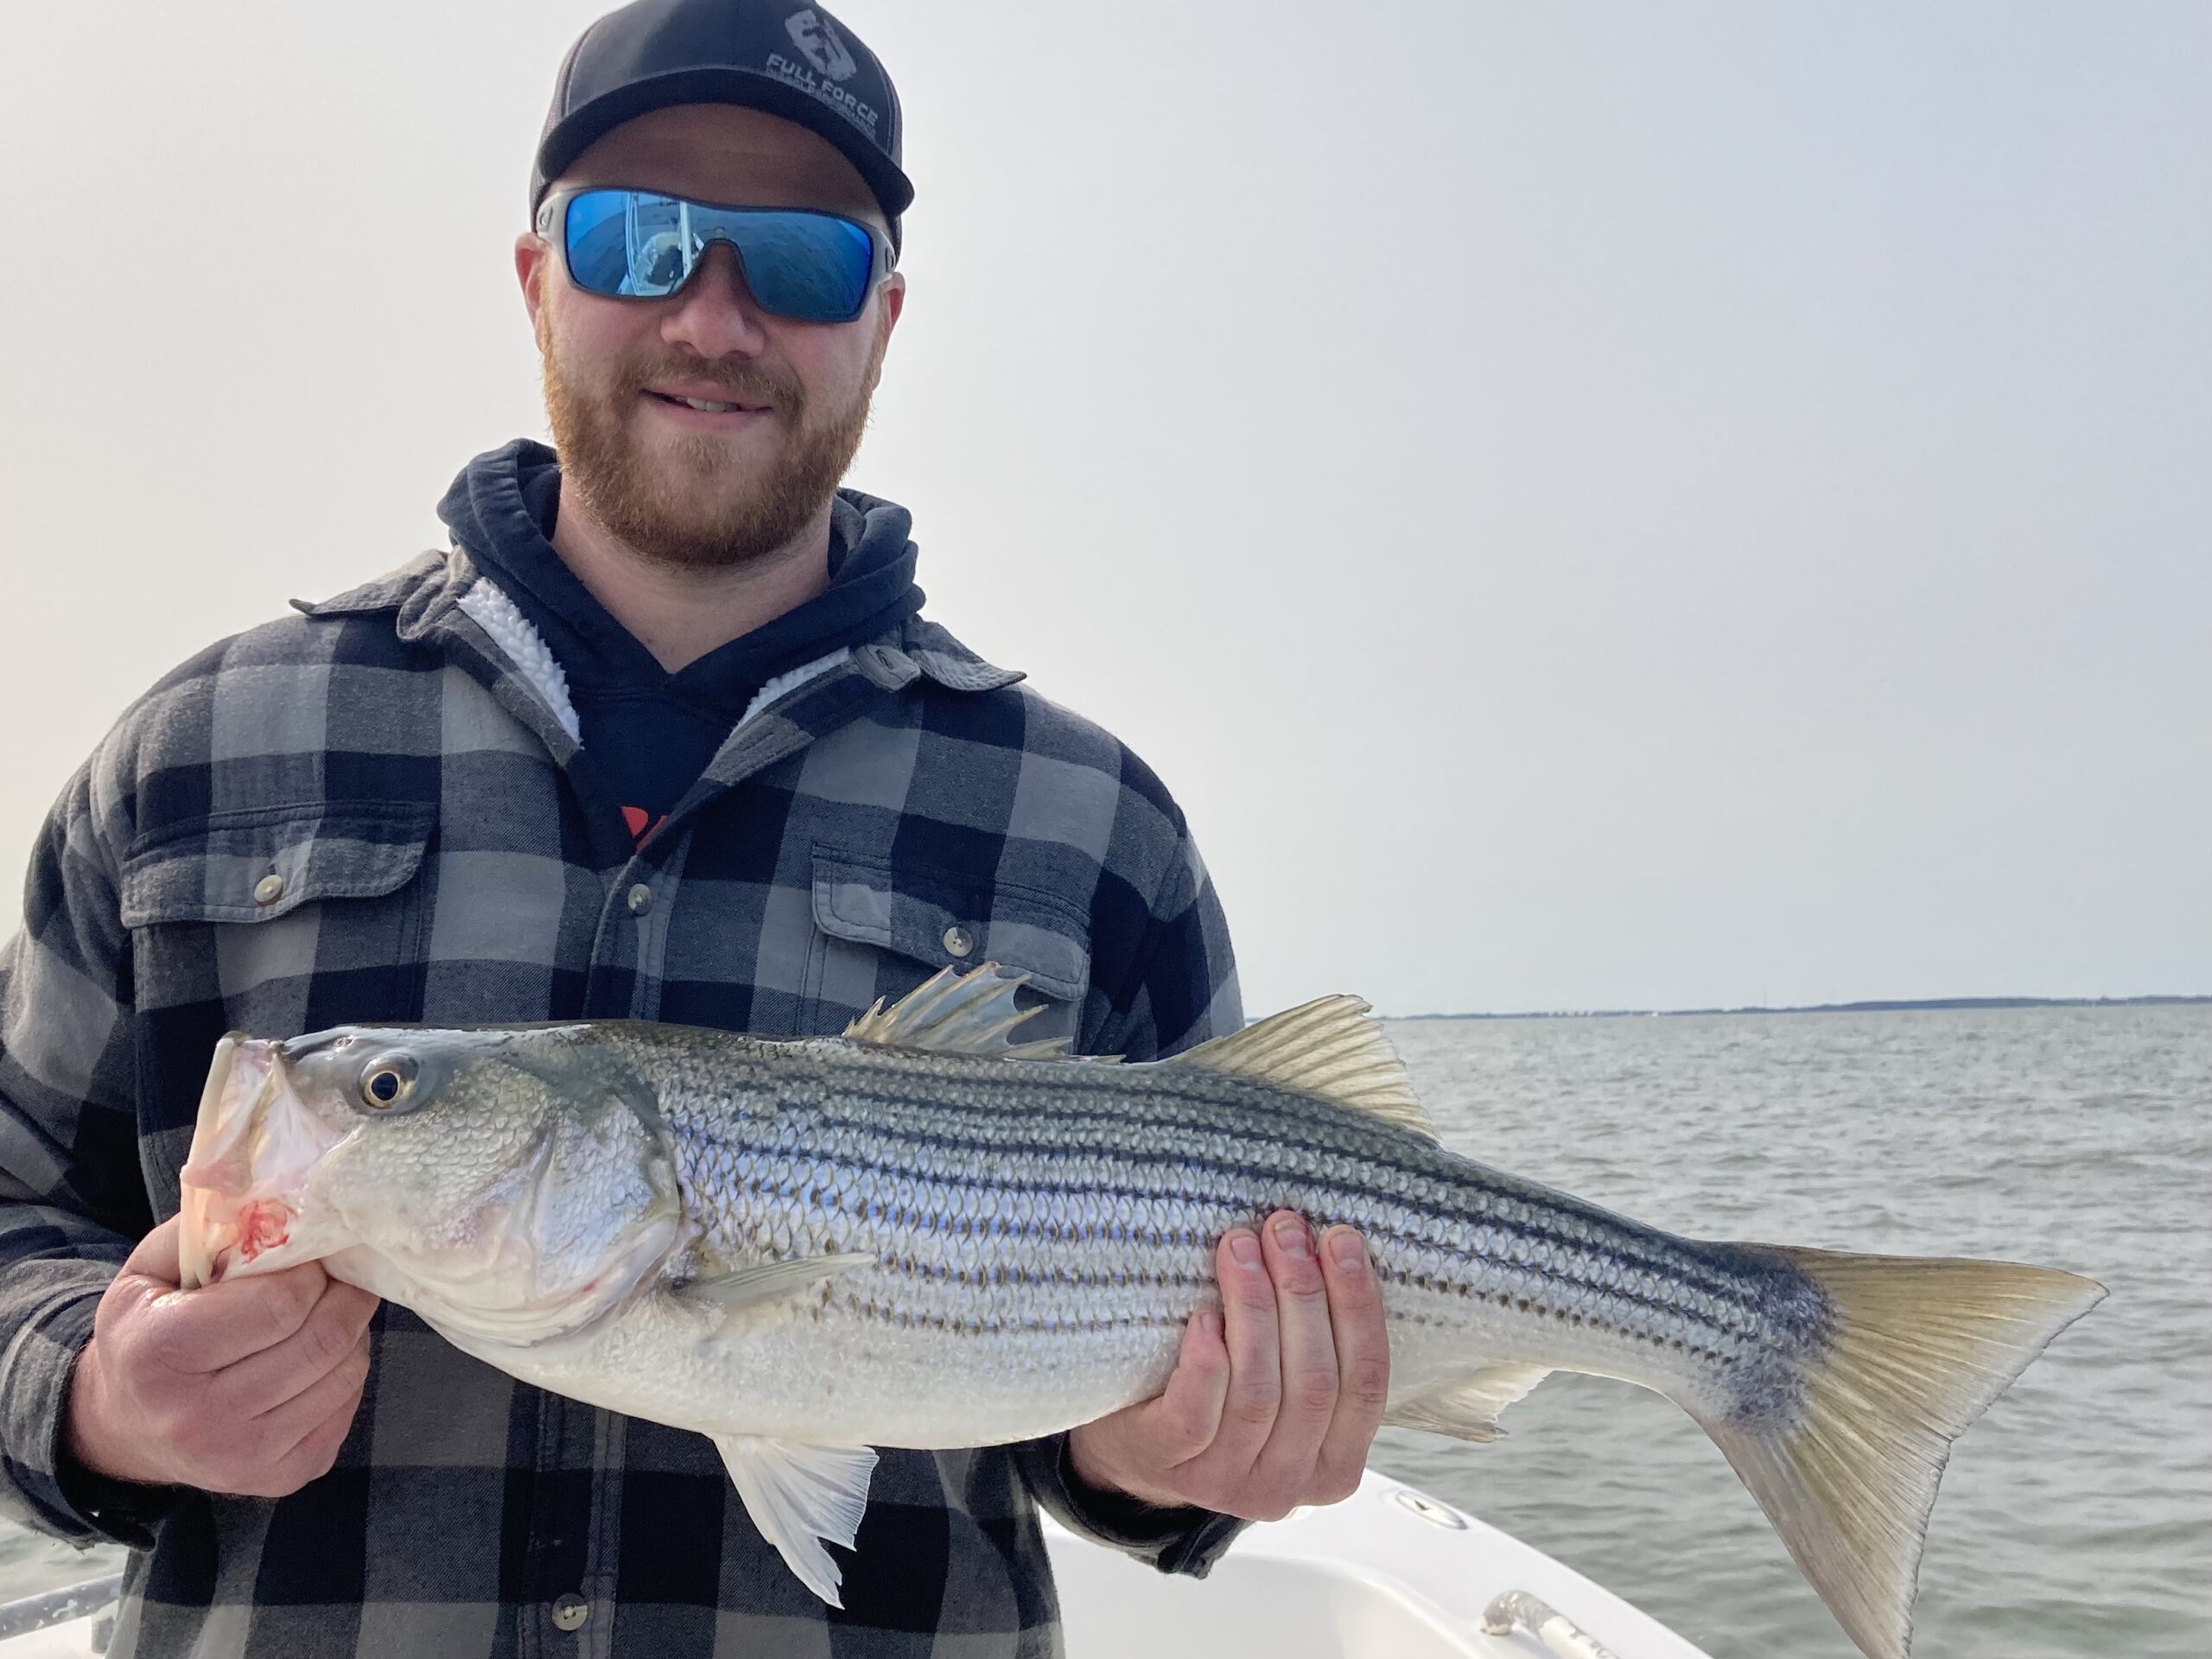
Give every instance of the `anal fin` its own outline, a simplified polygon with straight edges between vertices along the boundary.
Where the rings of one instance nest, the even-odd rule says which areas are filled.
[[[850,1548],[865,1514],[869,1484],[877,1456],[873,1448],[820,1446],[744,1434],[712,1435],[753,1524],[805,1586],[830,1606],[841,1607],[842,1569],[823,1542]]]
[[[1392,1405],[1384,1420],[1392,1425],[1440,1433],[1475,1443],[1489,1443],[1503,1436],[1497,1421],[1502,1411],[1524,1396],[1550,1374],[1551,1367],[1530,1364],[1501,1364],[1484,1368],[1442,1388]]]

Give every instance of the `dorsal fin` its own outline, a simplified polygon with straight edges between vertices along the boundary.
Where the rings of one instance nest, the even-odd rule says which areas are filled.
[[[1418,1100],[1402,1064],[1364,1001],[1350,995],[1332,995],[1272,1015],[1236,1033],[1211,1041],[1173,1058],[1164,1064],[1197,1065],[1321,1096],[1374,1115],[1433,1140],[1437,1133]]]
[[[852,1021],[843,1034],[848,1040],[918,1051],[1015,1059],[1068,1058],[1068,1040],[1059,1038],[1018,1043],[1008,1040],[1008,1034],[1042,1009],[1016,1007],[1015,993],[1029,976],[987,962],[963,976],[947,967],[888,1007],[880,998],[868,1012]]]

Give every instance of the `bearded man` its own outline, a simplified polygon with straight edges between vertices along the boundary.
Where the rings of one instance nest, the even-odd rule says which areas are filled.
[[[1058,1618],[1036,1510],[1168,1571],[1202,1574],[1241,1522],[1351,1491],[1384,1406],[1387,1343],[1362,1241],[1281,1213],[1224,1240],[1217,1262],[1224,1313],[1195,1318],[1165,1394],[1066,1434],[1012,1448],[884,1454],[836,1610],[807,1592],[754,1528],[707,1439],[523,1387],[315,1265],[180,1292],[175,1217],[204,1071],[225,1030],[283,1037],[340,1024],[656,1019],[787,1037],[828,1033],[945,967],[995,960],[1027,975],[1039,1027],[1085,1052],[1154,1058],[1240,1027],[1225,925],[1180,811],[1141,760],[924,619],[906,512],[840,486],[904,304],[899,105],[880,62],[825,11],[760,0],[641,0],[588,30],[561,69],[515,262],[541,351],[553,448],[520,441],[468,463],[442,503],[453,547],[194,657],[126,712],[48,817],[0,993],[0,1496],[11,1516],[63,1537],[132,1547],[114,1655],[1014,1655],[1057,1650]]]

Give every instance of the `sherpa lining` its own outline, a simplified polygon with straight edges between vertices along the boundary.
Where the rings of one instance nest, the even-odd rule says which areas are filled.
[[[841,646],[823,656],[768,679],[753,696],[734,729],[743,728],[781,696],[835,669],[852,658],[852,647]]]
[[[459,600],[459,607],[479,625],[550,709],[570,740],[582,742],[580,723],[569,694],[565,673],[543,639],[511,598],[491,578],[480,576]],[[850,646],[841,646],[820,658],[770,678],[755,694],[732,730],[743,728],[784,696],[842,664],[853,656]]]
[[[569,692],[565,673],[542,638],[507,594],[488,578],[480,578],[460,598],[459,607],[480,626],[546,704],[570,739],[581,743],[580,722]]]

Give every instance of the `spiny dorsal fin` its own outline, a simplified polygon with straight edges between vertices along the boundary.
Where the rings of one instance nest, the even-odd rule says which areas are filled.
[[[1068,1058],[1068,1042],[1063,1038],[1020,1043],[1008,1041],[1008,1034],[1042,1009],[1016,1007],[1015,993],[1029,977],[988,962],[962,976],[947,968],[887,1008],[881,999],[849,1025],[843,1034],[849,1040],[903,1049],[1018,1059]]]
[[[1349,995],[1332,995],[1272,1015],[1240,1032],[1210,1041],[1164,1063],[1197,1065],[1327,1098],[1435,1139],[1436,1132],[1416,1096],[1403,1065],[1364,1001]]]

